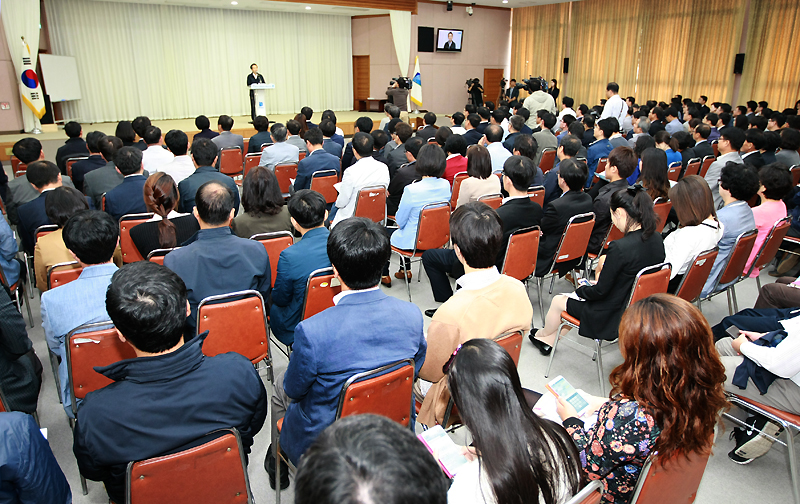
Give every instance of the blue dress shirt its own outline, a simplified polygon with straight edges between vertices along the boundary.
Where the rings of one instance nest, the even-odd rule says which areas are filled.
[[[429,177],[408,185],[404,189],[395,219],[400,228],[391,235],[391,244],[399,249],[412,250],[415,243],[421,208],[426,204],[450,200],[451,194],[450,184],[445,178]]]

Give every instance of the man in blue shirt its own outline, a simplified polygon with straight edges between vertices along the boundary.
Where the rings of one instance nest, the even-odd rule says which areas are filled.
[[[618,122],[615,129],[614,121],[607,118],[597,122],[594,127],[594,136],[596,140],[588,146],[587,153],[588,177],[585,187],[588,188],[592,185],[592,179],[601,158],[607,157],[613,148],[609,139],[618,129]]]
[[[303,159],[299,161],[297,171],[297,176],[293,186],[295,190],[309,189],[311,185],[311,180],[314,173],[318,171],[334,170],[338,175],[340,167],[340,162],[338,157],[326,151],[323,147],[323,133],[320,128],[314,128],[307,131],[305,137],[306,144],[309,154]]]
[[[227,187],[233,196],[234,200],[233,206],[235,213],[238,213],[239,205],[239,192],[236,184],[231,177],[220,173],[214,166],[217,158],[217,148],[212,141],[201,137],[193,142],[191,148],[191,157],[196,168],[195,172],[178,183],[178,187],[180,195],[179,207],[181,213],[191,213],[195,205],[195,198],[199,187],[208,182],[214,181]]]

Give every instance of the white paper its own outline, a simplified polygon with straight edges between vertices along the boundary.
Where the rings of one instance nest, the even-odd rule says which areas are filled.
[[[557,412],[557,402],[555,396],[547,389],[540,399],[534,406],[533,410],[537,415],[541,417],[559,424],[563,423]],[[579,417],[584,423],[585,429],[589,430],[596,424],[598,415],[596,411],[590,415],[586,415]],[[581,389],[577,389],[578,393],[591,403],[592,398]]]

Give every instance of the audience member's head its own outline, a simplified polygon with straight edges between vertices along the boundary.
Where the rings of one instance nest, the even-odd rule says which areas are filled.
[[[694,146],[695,142],[691,135],[687,132],[683,131],[678,131],[671,137],[677,144],[678,150],[683,151]]]
[[[269,122],[267,117],[259,115],[254,118],[253,123],[253,127],[256,131],[260,132],[264,132],[268,131],[269,127]]]
[[[210,122],[207,116],[201,115],[196,117],[195,122],[195,126],[198,130],[202,131],[206,130],[210,128]]]
[[[217,157],[217,146],[210,140],[206,138],[198,138],[193,141],[191,149],[191,155],[195,163],[198,167],[203,166],[211,166],[214,164]]]
[[[33,162],[28,165],[26,173],[27,180],[40,192],[47,188],[61,185],[61,175],[60,171],[56,165],[49,161],[42,160]]]
[[[432,126],[436,124],[437,118],[436,114],[432,112],[428,112],[424,115],[423,119],[426,125]]]
[[[320,129],[322,133],[324,138],[331,138],[336,132],[336,125],[331,120],[325,119],[318,125],[318,129]]]
[[[489,120],[491,116],[491,113],[489,109],[485,106],[479,106],[477,109],[477,113],[480,117],[483,123]]]
[[[660,149],[650,147],[643,151],[641,157],[641,168],[639,181],[645,188],[653,201],[657,198],[662,198],[667,199],[670,186],[668,176],[668,165],[666,152]]]
[[[145,116],[138,116],[131,122],[131,126],[136,134],[141,138],[144,139],[147,128],[151,126],[151,122],[149,118]]]
[[[466,141],[461,134],[453,134],[447,138],[444,148],[448,155],[459,154],[466,157],[467,147]]]
[[[413,134],[413,129],[408,123],[404,122],[399,122],[395,127],[394,131],[399,140],[400,144],[403,144],[411,138]]]
[[[374,139],[368,132],[358,132],[353,136],[352,143],[354,152],[358,159],[371,156],[374,149]]]
[[[234,119],[227,115],[221,115],[218,120],[218,127],[223,131],[231,131],[234,124]]]
[[[641,158],[644,151],[649,148],[656,148],[656,141],[652,136],[648,135],[642,135],[636,139],[634,148],[634,152],[638,158]]]
[[[279,183],[274,173],[266,167],[260,166],[250,170],[243,181],[241,202],[245,213],[255,217],[266,215],[276,215],[280,213],[285,202],[281,192]]]
[[[117,170],[124,176],[126,176],[142,172],[143,168],[142,161],[143,155],[141,150],[135,147],[123,147],[119,149],[114,157],[114,162]]]
[[[492,143],[501,142],[503,139],[503,130],[500,126],[495,124],[491,124],[485,128],[484,132],[487,142]]]
[[[103,136],[98,142],[98,148],[103,158],[109,163],[113,161],[119,149],[123,148],[123,141],[119,138],[115,136]]]
[[[411,156],[415,161],[418,156],[420,149],[427,143],[419,137],[412,137],[405,142],[404,146],[407,154]]]
[[[466,129],[473,129],[477,128],[480,124],[481,123],[481,119],[479,115],[477,114],[469,114],[466,119],[469,127],[469,128]]]
[[[519,135],[514,138],[513,153],[527,157],[532,160],[536,157],[538,150],[538,141],[531,135]]]
[[[435,140],[438,145],[443,148],[446,143],[447,139],[453,134],[451,128],[443,126],[438,128],[434,137]]]
[[[70,121],[65,124],[64,129],[65,134],[72,139],[81,137],[82,128],[79,122],[74,121]]]
[[[461,112],[457,112],[452,115],[452,122],[454,126],[462,126],[463,123],[465,119],[465,115]]]
[[[525,121],[523,117],[519,115],[513,115],[509,120],[509,128],[513,133],[520,132],[525,124]]]
[[[781,130],[780,135],[781,141],[780,146],[781,150],[796,151],[800,148],[800,131],[796,130],[792,128],[786,128]]]
[[[324,135],[320,128],[312,128],[307,131],[304,136],[304,139],[308,145],[317,147],[321,147],[324,141]]]
[[[637,185],[619,190],[612,194],[610,201],[610,206],[613,225],[625,234],[627,234],[637,227],[641,227],[642,233],[642,240],[646,240],[656,231],[659,218],[654,209],[652,200],[643,187]]]
[[[786,116],[779,112],[773,112],[768,119],[768,124],[767,129],[774,131],[779,129],[783,127],[786,121]]]
[[[159,127],[153,126],[149,126],[145,131],[142,137],[144,141],[147,145],[156,145],[160,143],[161,139],[161,131]]]
[[[366,133],[370,133],[374,127],[374,123],[372,119],[368,117],[364,116],[358,118],[355,123],[355,128],[357,128],[359,132]]]
[[[720,137],[718,143],[718,147],[721,154],[731,152],[735,152],[740,150],[745,140],[745,135],[743,131],[737,128],[731,127],[727,127],[720,130]]]
[[[430,453],[409,430],[382,416],[368,414],[345,417],[326,428],[304,454],[297,471],[295,498],[296,504],[403,504],[408,503],[431,504],[446,504],[449,482]]]
[[[788,194],[792,190],[793,184],[793,179],[788,167],[784,163],[777,162],[761,167],[758,171],[760,186],[758,193],[763,199],[775,201],[780,200]]]
[[[575,157],[581,149],[582,145],[580,138],[571,134],[566,136],[562,139],[561,144],[559,149],[562,155],[558,157],[562,159]]]
[[[712,195],[709,187],[705,179],[697,175],[691,175],[682,178],[669,191],[669,198],[672,202],[681,226],[684,227],[700,225],[705,220],[709,218],[717,219]]]
[[[750,128],[745,133],[745,141],[742,148],[742,151],[749,152],[755,150],[759,150],[763,149],[765,145],[765,141],[764,132],[754,128]]]
[[[49,220],[60,228],[63,228],[69,218],[78,212],[89,208],[85,196],[74,188],[62,186],[46,193],[45,202],[45,211]]]
[[[469,267],[475,269],[484,269],[494,267],[503,239],[503,225],[501,219],[493,209],[484,203],[480,202],[471,202],[458,207],[452,214],[450,220],[450,230],[452,242],[457,255]]]
[[[168,131],[164,138],[164,143],[172,154],[176,156],[182,156],[187,154],[188,148],[188,136],[183,131],[176,129]]]
[[[535,169],[532,160],[523,156],[511,156],[504,162],[503,169],[504,180],[508,179],[515,190],[521,192],[527,192],[533,181],[535,174]]]
[[[312,119],[314,111],[310,108],[311,107],[305,106],[301,108],[301,113],[305,118],[308,122]]]
[[[781,147],[782,139],[780,134],[776,132],[764,131],[764,152],[774,152]]]
[[[467,148],[466,156],[467,158],[467,174],[471,177],[482,179],[486,179],[492,176],[492,170],[491,157],[488,150],[481,145],[472,145]]]
[[[280,123],[276,123],[271,126],[270,131],[271,136],[274,142],[277,143],[285,142],[289,133],[287,128],[284,124]]]
[[[326,200],[320,193],[307,189],[303,189],[294,194],[288,203],[288,209],[293,226],[299,231],[306,230],[322,226],[324,220],[326,216]]]
[[[719,179],[720,193],[725,200],[725,193],[728,192],[733,199],[743,201],[748,201],[759,191],[760,185],[759,175],[755,168],[747,164],[741,164],[730,161],[722,168]]]
[[[187,315],[187,289],[181,278],[165,266],[148,261],[139,261],[124,266],[114,273],[106,294],[106,310],[116,329],[129,344],[141,352],[148,354],[158,354],[173,349],[182,343],[184,326]]]
[[[304,114],[299,114],[293,119],[287,121],[286,126],[289,135],[294,136],[299,136],[304,139],[304,132],[308,130],[306,123]]]
[[[86,140],[87,148],[91,154],[100,154],[99,141],[107,135],[99,131],[90,131],[86,136]]]
[[[595,137],[608,139],[615,133],[619,131],[619,124],[617,120],[613,118],[605,118],[597,122],[595,126],[596,130]],[[597,130],[601,131],[603,136],[598,136]]]
[[[122,140],[123,144],[128,145],[135,143],[136,133],[134,130],[130,121],[120,121],[117,126],[115,132],[115,136]]]
[[[38,139],[27,137],[29,138],[24,138],[18,141],[13,145],[12,150],[13,155],[19,159],[21,163],[29,164],[37,160],[42,159],[42,146]]]
[[[337,122],[337,117],[333,111],[328,109],[323,112],[321,117],[323,121],[327,120],[332,122],[335,126]]]
[[[563,160],[559,163],[559,169],[558,178],[564,182],[570,191],[580,192],[586,183],[588,176],[588,168],[586,167],[586,163],[571,158]]]
[[[443,150],[436,145],[428,144],[422,146],[415,157],[416,161],[416,172],[423,177],[435,177],[440,178],[444,175],[446,168],[446,157]]]
[[[105,212],[90,210],[82,210],[71,216],[64,225],[62,235],[65,245],[77,258],[80,262],[86,265],[96,265],[110,262],[118,244],[119,238],[119,227],[118,222]]]
[[[201,228],[210,228],[228,226],[234,215],[234,197],[230,190],[224,185],[215,181],[209,181],[200,186],[196,193],[194,214],[200,223]]]
[[[332,229],[327,242],[327,253],[338,277],[347,288],[353,290],[361,290],[377,286],[381,278],[384,265],[389,261],[391,250],[388,236],[383,227],[366,218],[354,217],[340,222]]]
[[[171,176],[162,172],[156,172],[148,177],[143,188],[143,195],[145,204],[148,210],[161,217],[161,219],[158,224],[158,239],[160,248],[171,248],[178,245],[175,224],[171,222],[168,217],[169,213],[177,208],[180,197],[177,186]]]
[[[609,153],[608,160],[608,167],[612,166],[615,167],[620,178],[626,178],[631,176],[634,172],[636,168],[638,160],[632,148],[621,146],[615,148]]]

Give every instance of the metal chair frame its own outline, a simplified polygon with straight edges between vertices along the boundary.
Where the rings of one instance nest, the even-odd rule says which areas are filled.
[[[730,263],[733,253],[739,245],[740,241],[753,235],[757,235],[757,230],[753,229],[742,233],[738,236],[721,270],[720,276],[716,280],[710,294],[697,300],[698,309],[701,309],[701,303],[710,299],[719,294],[725,292],[727,296],[729,315],[732,315],[738,311],[738,304],[735,291],[735,285],[743,274],[742,273],[728,285],[724,289],[718,290],[720,285],[722,276]],[[747,255],[749,256],[752,250],[752,247]]]

